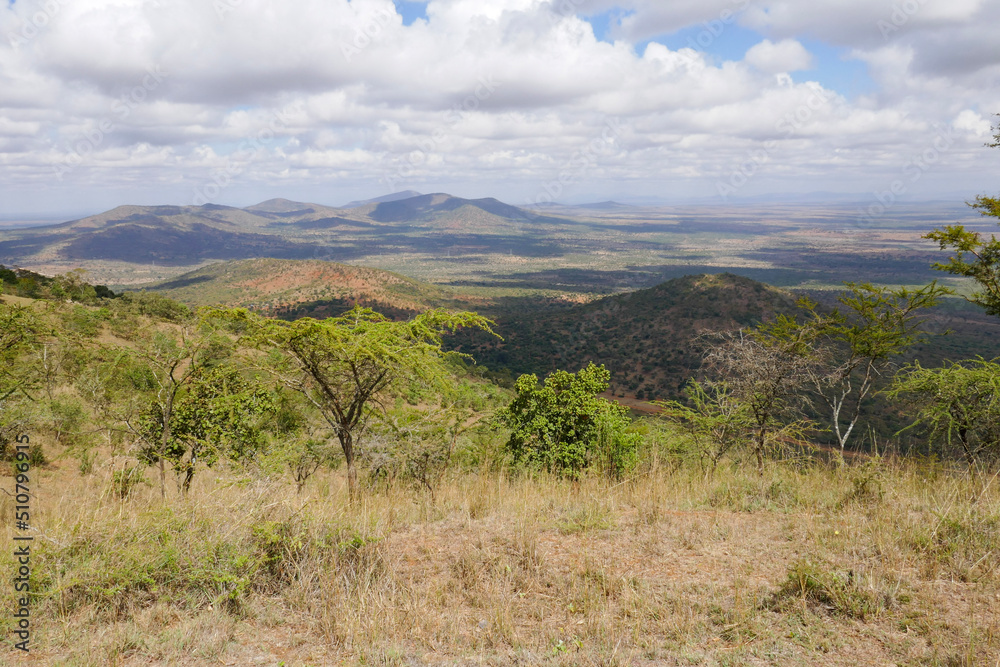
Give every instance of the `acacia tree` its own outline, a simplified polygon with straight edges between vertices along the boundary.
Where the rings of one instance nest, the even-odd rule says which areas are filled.
[[[442,334],[466,327],[474,327],[492,333],[489,320],[471,312],[450,313],[442,310],[431,310],[404,322],[391,321],[370,309],[357,307],[342,316],[320,320],[305,318],[290,322],[263,318],[244,309],[217,309],[209,312],[233,321],[244,328],[243,341],[255,347],[283,353],[270,367],[286,387],[299,392],[315,407],[336,435],[346,460],[349,489],[352,499],[357,493],[356,446],[373,413],[385,409],[381,399],[401,380],[415,375],[430,383],[442,383],[448,372],[443,364]]]
[[[661,408],[660,417],[681,426],[691,437],[707,477],[712,477],[723,457],[744,448],[752,439],[747,435],[752,433],[753,422],[748,405],[734,396],[726,381],[703,383],[693,379],[683,390],[687,402],[671,401],[655,403]]]
[[[759,473],[763,475],[765,456],[780,442],[799,439],[811,424],[801,416],[800,408],[804,399],[802,390],[812,375],[817,359],[811,340],[812,331],[785,316],[779,316],[777,322],[765,330],[743,330],[723,334],[721,342],[713,346],[704,359],[705,365],[714,376],[709,386],[725,383],[728,396],[745,405],[750,428],[749,442]]]
[[[178,477],[181,493],[187,494],[199,465],[211,467],[221,458],[243,463],[252,460],[263,446],[276,406],[273,393],[252,379],[246,379],[234,366],[224,365],[209,368],[200,364],[196,373],[174,400],[169,421],[165,421],[159,404],[153,403],[144,425],[149,444],[140,454],[149,462],[169,461]],[[164,426],[169,426],[170,438],[165,449],[161,445]]]
[[[994,234],[988,239],[981,233],[968,230],[962,225],[954,225],[934,230],[923,237],[938,242],[940,250],[949,250],[955,253],[948,261],[933,264],[933,268],[956,275],[972,278],[980,288],[966,299],[982,307],[990,314],[1000,317],[1000,242]],[[969,206],[979,211],[982,216],[1000,218],[1000,198],[978,196]],[[1000,123],[995,129],[994,141],[985,145],[995,148],[1000,147]]]
[[[898,374],[888,394],[891,398],[908,397],[917,409],[916,420],[907,429],[922,426],[929,430],[932,441],[940,438],[948,449],[957,440],[970,467],[985,454],[1000,455],[1000,365],[981,359],[946,363],[942,368],[926,369],[915,363]]]
[[[921,334],[921,311],[934,306],[942,296],[952,291],[932,283],[920,289],[899,288],[895,289],[871,284],[846,283],[849,292],[838,299],[847,310],[836,309],[829,313],[819,313],[815,302],[804,300],[799,302],[812,316],[803,324],[795,326],[790,319],[779,320],[778,324],[760,328],[766,334],[783,328],[800,330],[820,363],[806,366],[814,390],[828,411],[829,424],[837,441],[840,465],[844,464],[846,446],[860,418],[864,401],[873,394],[880,379],[891,367],[894,359],[910,348]]]
[[[13,306],[0,301],[0,405],[18,392],[26,396],[37,376],[33,365],[20,364],[21,358],[40,338],[41,326],[36,317],[28,308],[21,306]]]
[[[99,365],[104,371],[100,378],[100,386],[91,392],[91,398],[145,446],[141,448],[148,461],[159,464],[161,498],[165,498],[166,464],[173,440],[172,430],[176,421],[175,412],[179,396],[210,366],[227,354],[230,343],[209,327],[189,324],[173,327],[149,324],[130,332],[129,345],[107,346],[98,353],[102,358]]]
[[[26,354],[34,348],[42,333],[41,325],[33,312],[27,308],[20,306],[12,306],[0,300],[0,455],[7,455],[7,446],[27,420],[10,407],[17,394],[30,399],[32,388],[36,385],[38,378],[37,369],[34,364],[26,363]]]
[[[436,489],[451,463],[460,436],[480,422],[472,410],[463,409],[455,403],[443,400],[440,406],[430,410],[421,409],[403,405],[388,411],[380,425],[373,432],[365,449],[365,457],[374,477],[388,479],[405,479],[428,492],[435,500]]]

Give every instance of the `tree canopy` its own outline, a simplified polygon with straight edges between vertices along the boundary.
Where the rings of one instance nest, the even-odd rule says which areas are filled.
[[[987,239],[984,234],[966,229],[964,225],[949,225],[928,233],[923,237],[937,242],[941,250],[950,250],[955,254],[946,261],[933,264],[934,269],[973,279],[979,288],[969,296],[968,300],[984,308],[987,313],[1000,317],[1000,241],[993,233]],[[1000,219],[1000,198],[984,196],[978,196],[968,205],[979,211],[981,215]],[[994,141],[985,145],[995,148],[1000,147],[1000,123],[995,129]]]
[[[498,423],[509,428],[511,432],[506,446],[516,463],[521,462],[538,465],[548,471],[575,478],[582,471],[596,464],[611,476],[619,476],[634,466],[639,437],[626,431],[630,422],[627,408],[599,396],[609,388],[610,373],[606,368],[592,363],[575,374],[565,371],[556,371],[539,384],[538,377],[532,374],[522,375],[516,382],[514,400],[496,416]]]
[[[443,364],[442,335],[470,326],[492,333],[491,321],[474,313],[433,310],[421,314],[408,321],[392,321],[370,309],[356,307],[343,315],[323,320],[304,318],[291,322],[267,319],[243,309],[207,311],[210,316],[220,316],[237,324],[242,330],[242,340],[253,347],[280,353],[271,357],[268,367],[288,387],[302,393],[319,412],[338,438],[347,463],[349,485],[353,495],[356,489],[356,446],[372,415],[383,408],[382,400],[390,389],[404,378],[417,377],[432,385],[441,383],[447,374]]]

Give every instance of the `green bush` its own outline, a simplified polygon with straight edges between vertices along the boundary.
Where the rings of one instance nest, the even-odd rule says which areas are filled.
[[[506,446],[515,464],[536,465],[561,476],[576,478],[587,468],[598,467],[610,477],[619,477],[633,469],[636,463],[640,436],[630,430],[631,423],[627,408],[598,396],[609,388],[610,373],[606,368],[592,364],[575,375],[565,371],[553,372],[540,387],[536,375],[521,375],[515,386],[515,399],[497,415],[496,424],[512,430]]]

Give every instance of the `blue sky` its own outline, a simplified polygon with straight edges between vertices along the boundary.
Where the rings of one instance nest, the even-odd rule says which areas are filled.
[[[426,20],[427,16],[426,12],[427,2],[412,2],[404,0],[395,0],[394,5],[402,18],[404,26],[410,26],[415,21],[421,19]]]

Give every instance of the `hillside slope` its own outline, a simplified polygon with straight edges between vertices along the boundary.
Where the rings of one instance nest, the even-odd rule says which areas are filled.
[[[338,314],[358,303],[391,316],[403,316],[436,307],[471,308],[482,305],[482,301],[456,294],[452,291],[386,271],[317,260],[296,261],[264,258],[219,263],[190,272],[171,280],[146,286],[148,290],[157,292],[191,306],[224,305],[256,308],[283,317],[324,317]]]
[[[672,397],[699,368],[701,357],[697,338],[703,334],[733,329],[754,324],[777,313],[795,311],[795,298],[792,294],[749,279],[729,274],[687,276],[672,280],[652,288],[606,298],[587,304],[545,312],[497,313],[498,331],[504,338],[503,342],[479,339],[457,339],[456,349],[472,354],[477,361],[491,368],[507,368],[516,373],[532,372],[542,375],[558,369],[577,370],[590,362],[606,364],[612,375],[612,391],[641,399]]]

